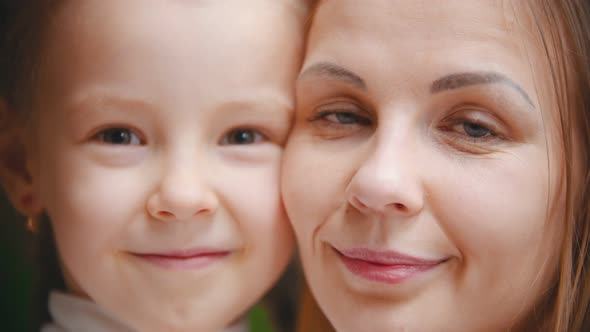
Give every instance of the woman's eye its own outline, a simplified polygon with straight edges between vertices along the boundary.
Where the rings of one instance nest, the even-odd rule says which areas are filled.
[[[350,112],[334,112],[329,111],[325,112],[322,112],[313,119],[311,120],[319,120],[319,119],[330,122],[335,124],[346,125],[353,125],[368,126],[372,124],[372,122],[369,118]]]
[[[458,119],[456,120],[452,120],[451,123],[443,127],[445,131],[455,138],[470,143],[491,143],[496,140],[503,140],[504,138],[497,129],[497,127],[493,124],[484,123],[476,120],[468,119]]]
[[[100,142],[105,144],[118,145],[143,145],[142,139],[132,130],[127,128],[110,128],[101,131],[94,136],[94,139]]]
[[[343,107],[337,107],[340,105],[329,105],[333,107],[325,107],[324,110],[318,110],[306,121],[311,124],[314,136],[327,140],[332,140],[348,138],[359,137],[371,132],[374,130],[374,121],[370,113],[357,106],[351,106],[346,103]]]
[[[222,145],[242,145],[253,144],[261,142],[267,139],[263,134],[256,130],[250,129],[235,129],[226,134],[223,138],[221,142]]]
[[[468,136],[474,138],[481,138],[489,136],[495,136],[495,134],[489,129],[482,125],[475,123],[466,121],[462,123],[462,126],[461,130]]]

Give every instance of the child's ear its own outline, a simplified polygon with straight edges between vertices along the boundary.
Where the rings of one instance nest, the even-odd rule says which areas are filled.
[[[28,156],[23,133],[25,129],[22,123],[10,108],[8,104],[4,98],[0,97],[0,181],[2,186],[13,206],[16,209],[23,215],[31,217],[35,217],[41,214],[42,210],[38,197],[34,189],[31,175],[27,165]]]

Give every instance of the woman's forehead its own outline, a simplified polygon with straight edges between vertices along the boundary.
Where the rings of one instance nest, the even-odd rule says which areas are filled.
[[[432,80],[426,75],[441,76],[452,72],[475,71],[489,71],[500,72],[522,85],[540,109],[554,109],[555,100],[551,100],[555,89],[551,80],[547,56],[540,38],[539,27],[533,19],[530,8],[523,2],[488,0],[450,0],[443,3],[426,1],[380,0],[355,1],[351,0],[326,0],[321,3],[315,16],[308,44],[308,50],[303,70],[319,61],[332,61],[368,78],[403,76],[420,76],[426,80]]]
[[[326,29],[338,29],[353,33],[388,36],[402,34],[407,37],[415,37],[436,39],[447,34],[452,34],[466,38],[493,37],[500,34],[513,33],[518,27],[516,15],[517,8],[510,1],[486,0],[477,1],[469,0],[450,0],[443,3],[426,1],[418,1],[396,0],[392,1],[376,0],[357,1],[351,0],[327,0],[322,2],[315,17],[314,30],[316,32]]]

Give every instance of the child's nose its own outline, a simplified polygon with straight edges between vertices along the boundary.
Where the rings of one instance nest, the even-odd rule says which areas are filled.
[[[157,220],[162,221],[176,221],[189,220],[199,215],[204,216],[215,212],[219,204],[218,198],[212,187],[198,174],[199,170],[180,170],[176,169],[171,172],[161,181],[159,186],[148,199],[147,205],[147,209],[150,215]]]

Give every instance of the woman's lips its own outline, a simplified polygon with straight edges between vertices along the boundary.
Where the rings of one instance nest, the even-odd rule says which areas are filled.
[[[230,255],[233,251],[229,250],[193,249],[195,250],[172,251],[161,253],[133,253],[133,255],[146,261],[162,268],[176,270],[189,270],[203,268],[215,262],[223,259]]]
[[[378,251],[362,248],[354,248],[342,250],[335,249],[337,254],[347,269],[354,274],[367,280],[390,284],[397,284],[413,278],[434,268],[445,262],[447,259],[434,260],[418,258],[392,251]]]

